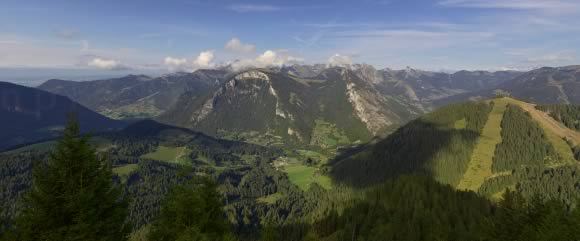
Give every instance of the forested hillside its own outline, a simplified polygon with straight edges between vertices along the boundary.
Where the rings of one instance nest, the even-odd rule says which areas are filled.
[[[442,183],[449,184],[459,189],[471,190],[489,197],[498,198],[506,188],[519,191],[527,195],[541,191],[543,195],[564,200],[571,205],[580,192],[575,188],[579,183],[572,173],[577,167],[578,148],[565,141],[562,133],[557,131],[527,103],[507,98],[499,98],[490,101],[472,102],[448,106],[426,115],[402,127],[391,135],[359,153],[343,158],[338,158],[332,162],[330,172],[336,182],[359,187],[372,185],[397,176],[403,173],[423,173],[431,176]],[[554,187],[560,185],[560,191]]]
[[[432,175],[441,182],[457,185],[467,167],[470,156],[489,114],[493,107],[491,103],[466,103],[449,106],[424,116],[402,127],[392,134],[369,149],[346,159],[338,160],[333,164],[332,175],[337,182],[358,186],[365,186],[378,183],[401,174],[419,172]]]
[[[82,130],[84,132],[100,132],[117,130],[123,127],[125,123],[113,120],[99,114],[65,97],[37,89],[4,82],[0,82],[0,150],[4,150],[19,145],[27,144],[57,137],[62,134],[62,131],[65,124],[67,115],[73,113],[77,115],[78,119],[85,123]]]
[[[574,240],[579,231],[572,227],[579,222],[577,209],[580,181],[577,176],[579,166],[573,158],[574,150],[540,119],[531,104],[507,98],[499,98],[488,101],[469,102],[447,106],[404,125],[386,138],[349,150],[342,150],[340,157],[327,162],[323,154],[312,151],[282,149],[218,139],[187,129],[173,127],[152,121],[140,121],[119,132],[97,135],[88,142],[98,156],[106,156],[114,174],[111,181],[120,189],[120,197],[128,200],[126,220],[130,222],[131,240],[162,240],[173,235],[216,236],[215,230],[222,230],[223,238],[241,240],[383,240],[384,236],[396,240],[506,240],[540,240],[544,237],[565,237],[557,240]],[[15,227],[13,220],[25,206],[22,199],[34,182],[33,169],[43,166],[51,157],[56,142],[52,141],[24,147],[0,154],[0,175],[3,229],[11,236]],[[174,211],[196,203],[212,207],[211,217],[188,222],[186,216],[176,215]],[[206,183],[190,184],[200,176],[215,181],[215,186]],[[169,215],[187,226],[173,227],[167,225]],[[215,195],[219,196],[203,204],[198,195]],[[179,214],[201,212],[197,208]],[[517,228],[505,227],[511,221]]]
[[[575,130],[580,131],[580,106],[576,105],[538,105],[537,108],[545,112],[548,112],[550,116],[559,121],[566,126],[571,129]]]

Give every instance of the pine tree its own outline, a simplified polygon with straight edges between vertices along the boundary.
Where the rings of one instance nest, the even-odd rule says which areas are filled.
[[[33,186],[23,201],[25,208],[15,220],[17,240],[86,241],[91,240],[108,241],[116,241],[125,240],[130,230],[130,225],[126,222],[127,208],[127,202],[121,198],[121,191],[113,185],[111,167],[107,164],[106,159],[97,155],[95,149],[90,145],[88,136],[80,136],[80,129],[79,124],[74,117],[70,117],[63,136],[58,142],[47,163],[40,163],[35,168]]]
[[[206,178],[194,178],[191,182],[186,185],[178,186],[173,190],[167,198],[156,221],[153,222],[150,235],[148,240],[163,241],[218,241],[233,240],[233,236],[224,214],[221,196],[216,189],[217,185],[212,181]]]

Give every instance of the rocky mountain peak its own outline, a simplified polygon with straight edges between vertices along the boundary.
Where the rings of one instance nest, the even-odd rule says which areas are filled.
[[[256,70],[250,70],[237,74],[234,78],[234,79],[240,81],[250,79],[255,79],[267,81],[270,81],[270,79],[268,75],[260,71]]]

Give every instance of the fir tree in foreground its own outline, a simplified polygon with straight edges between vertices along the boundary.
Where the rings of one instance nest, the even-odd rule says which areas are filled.
[[[190,183],[182,186],[177,186],[170,194],[167,198],[156,221],[153,222],[150,235],[148,240],[163,241],[221,241],[234,240],[222,208],[223,208],[221,197],[217,190],[217,185],[213,182],[205,178],[194,178]]]
[[[531,200],[527,200],[519,193],[507,189],[501,200],[496,214],[486,231],[487,236],[484,240],[494,241],[497,240],[548,241],[559,241],[580,240],[580,209],[577,207],[571,210],[560,201],[556,200],[543,201],[539,195]]]
[[[15,233],[17,240],[88,241],[96,240],[103,241],[125,241],[131,227],[126,223],[127,207],[127,202],[121,198],[121,191],[113,185],[111,168],[104,158],[97,156],[96,151],[90,144],[88,136],[80,136],[79,123],[71,116],[62,138],[58,142],[47,163],[41,163],[35,168],[33,186],[23,201],[25,208],[16,220]]]

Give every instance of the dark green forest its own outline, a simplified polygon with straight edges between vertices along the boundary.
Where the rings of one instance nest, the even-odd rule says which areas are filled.
[[[456,184],[464,173],[474,146],[492,108],[492,104],[474,102],[447,106],[409,123],[367,150],[353,156],[336,160],[332,170],[332,176],[338,182],[355,186],[364,186],[376,184],[403,173],[412,173],[419,172],[435,176],[436,179],[444,183]],[[464,129],[454,129],[455,123],[463,120],[467,123]]]
[[[558,156],[540,127],[518,106],[508,106],[502,121],[502,142],[497,145],[493,169],[501,174],[486,179],[477,192],[455,190],[455,186],[467,167],[467,163],[494,103],[490,102],[472,102],[446,107],[405,125],[383,140],[343,152],[343,157],[332,160],[320,170],[332,176],[334,182],[331,190],[314,183],[305,191],[290,181],[289,176],[271,164],[283,151],[239,142],[215,139],[202,134],[149,122],[142,122],[117,133],[89,137],[78,135],[78,123],[72,121],[64,138],[42,148],[19,149],[0,154],[1,213],[0,222],[1,240],[238,240],[242,241],[261,240],[291,241],[314,240],[334,241],[345,240],[580,240],[580,211],[577,207],[580,183],[578,165],[549,166],[547,160]],[[160,147],[187,147],[186,162],[179,163],[145,158],[146,154],[156,151]],[[113,168],[135,166],[127,173],[112,173]]]
[[[519,107],[509,104],[501,124],[502,130],[502,142],[497,146],[493,162],[492,168],[494,172],[510,171],[523,165],[528,166],[538,165],[543,166],[550,158],[557,159],[557,154],[554,148],[547,139],[544,132],[538,124],[532,121],[531,117]]]

